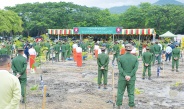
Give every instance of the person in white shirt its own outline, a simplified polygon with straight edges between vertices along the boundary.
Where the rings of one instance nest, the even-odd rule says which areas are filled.
[[[29,52],[29,55],[35,55],[36,57],[36,50],[32,47],[34,46],[30,46],[30,48],[28,52]]]
[[[130,53],[136,56],[137,55],[136,52],[137,54],[136,47],[132,46],[133,48],[131,52]]]
[[[169,61],[171,60],[172,52],[172,47],[171,49],[170,44],[168,44],[168,46],[166,48],[166,60],[164,61],[167,61],[169,57]]]

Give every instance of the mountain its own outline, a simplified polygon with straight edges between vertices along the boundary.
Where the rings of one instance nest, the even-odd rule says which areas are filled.
[[[174,0],[160,0],[155,3],[153,4],[160,5],[172,4],[177,5],[184,5],[184,4],[178,1]]]
[[[184,3],[180,2],[176,0],[160,0],[152,4],[159,5],[165,5],[169,4],[180,5],[184,5]],[[109,9],[110,12],[116,14],[122,13],[126,11],[129,7],[132,7],[130,6],[126,5],[128,6],[118,6],[110,8]]]
[[[125,12],[127,9],[131,7],[132,6],[117,6],[115,7],[109,8],[109,11],[112,13],[116,14]]]

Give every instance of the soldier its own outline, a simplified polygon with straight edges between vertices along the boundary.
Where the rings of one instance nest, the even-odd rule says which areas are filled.
[[[46,60],[49,60],[50,58],[50,44],[48,40],[45,44],[45,47],[49,48],[48,49],[46,55]]]
[[[106,42],[107,54],[111,53],[110,52],[110,44],[107,40]]]
[[[151,67],[152,57],[153,57],[152,53],[149,52],[149,49],[151,48],[147,47],[146,48],[146,52],[144,52],[142,57],[144,68],[143,74],[142,77],[143,75],[142,79],[145,79],[145,73],[148,68],[148,77],[149,75],[148,79],[151,80]]]
[[[142,48],[143,50],[142,46],[142,42],[139,46],[139,57],[143,56],[142,55]]]
[[[113,57],[112,64],[114,64],[115,57],[116,59],[117,60],[120,54],[120,50],[118,42],[117,41],[113,47]]]
[[[55,54],[56,62],[59,62],[59,58],[60,50],[60,46],[57,41],[55,46],[54,44],[54,50]]]
[[[70,57],[71,53],[70,55],[71,51],[71,49],[69,41],[66,45],[66,57],[69,58],[70,58]]]
[[[36,51],[37,55],[37,57],[40,56],[41,48],[41,46],[37,43],[35,47],[34,47]]]
[[[154,47],[155,60],[159,61],[158,62],[158,66],[161,62],[161,52],[162,52],[161,48],[158,44],[158,42],[156,42],[154,46]],[[154,61],[153,64],[155,63]]]
[[[174,67],[176,63],[176,72],[180,72],[178,70],[179,61],[180,55],[180,48],[179,50],[178,45],[176,45],[176,46],[172,51],[172,71],[174,71]]]
[[[2,48],[0,50],[0,55],[8,55],[8,50],[6,48],[4,44],[2,44]]]
[[[126,54],[123,55],[118,58],[119,61],[118,62],[119,75],[118,84],[117,101],[116,104],[118,106],[117,109],[120,109],[121,104],[122,106],[122,101],[125,89],[126,89],[127,86],[127,88],[129,100],[129,105],[131,109],[135,106],[134,101],[134,96],[135,84],[136,76],[136,72],[138,68],[138,61],[137,57],[131,54],[130,53],[132,49],[132,45],[130,44],[126,44],[125,49],[126,47]]]
[[[25,50],[21,47],[19,47],[18,50],[18,56],[15,57],[12,61],[12,68],[14,74],[16,74],[14,75],[18,77],[21,85],[21,94],[23,98],[22,103],[25,103],[25,94],[26,96],[25,92],[26,90],[27,76],[26,70],[27,68],[27,61],[25,57],[23,57],[24,51]]]
[[[152,42],[149,48],[150,50],[149,49],[150,53],[152,53],[152,61],[154,64],[155,59],[154,46]]]
[[[109,57],[106,53],[105,55],[105,47],[102,47],[101,49],[102,53],[98,55],[97,61],[98,67],[98,87],[100,90],[102,76],[103,74],[103,79],[104,79],[103,83],[104,85],[104,89],[107,89],[106,84],[107,86],[107,77],[108,71]]]
[[[61,46],[62,55],[61,53],[62,58],[61,56],[62,61],[64,61],[65,63],[66,59],[66,52],[67,52],[66,48],[67,50],[66,45],[63,41],[63,44]]]

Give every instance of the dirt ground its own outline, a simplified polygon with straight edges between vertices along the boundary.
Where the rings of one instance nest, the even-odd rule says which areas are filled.
[[[100,89],[97,88],[97,65],[95,59],[83,61],[83,67],[76,67],[76,63],[72,61],[62,62],[46,62],[40,67],[42,68],[37,68],[37,72],[34,74],[28,73],[27,95],[27,100],[26,109],[42,109],[42,90],[38,89],[39,90],[31,90],[29,89],[35,85],[40,85],[40,75],[43,75],[44,84],[47,85],[47,93],[51,96],[46,98],[46,109],[113,109],[113,105],[112,74],[112,56],[110,56],[111,59],[109,64],[108,79],[108,89],[106,90],[102,88]],[[136,88],[135,97],[136,109],[184,109],[184,62],[180,62],[179,71],[181,72],[171,72],[171,63],[164,63],[163,68],[165,69],[161,71],[159,79],[156,75],[156,65],[152,67],[152,79],[151,81],[147,79],[142,80],[142,62],[139,58],[139,68],[137,72]],[[116,65],[114,68],[115,75],[115,84],[114,93],[117,94],[118,69]],[[128,97],[126,92],[123,98],[123,109],[129,109],[128,104]],[[21,109],[25,109],[24,105],[21,105]]]

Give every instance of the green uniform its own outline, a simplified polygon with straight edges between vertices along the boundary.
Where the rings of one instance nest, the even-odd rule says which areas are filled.
[[[178,70],[179,61],[180,55],[180,49],[178,48],[174,48],[172,51],[172,69],[174,69],[175,64],[176,66],[176,70]]]
[[[66,57],[69,58],[70,58],[71,52],[71,48],[69,43],[67,43],[66,46]]]
[[[63,44],[61,45],[62,55],[62,60],[66,60],[66,55],[67,49],[65,44]]]
[[[0,48],[0,55],[8,55],[8,50],[6,48],[2,48],[1,50]]]
[[[105,85],[107,85],[107,80],[108,68],[109,60],[109,56],[103,52],[101,53],[103,54],[99,54],[97,59],[98,69],[98,85],[101,85],[102,75],[104,80],[103,83]],[[102,65],[104,69],[101,69]]]
[[[148,68],[148,75],[150,78],[151,74],[151,67],[152,57],[153,57],[152,53],[148,52],[144,52],[142,57],[144,68],[143,75],[141,76],[145,77],[146,68],[147,70]],[[150,64],[147,66],[145,66],[145,64]]]
[[[143,49],[141,44],[140,46],[139,44],[139,56],[142,56],[142,49]]]
[[[112,63],[114,63],[115,57],[117,60],[120,54],[120,49],[118,44],[115,44],[113,47],[113,58]]]
[[[40,45],[39,45],[37,45],[34,47],[38,57],[39,55],[40,57],[41,47]]]
[[[46,44],[45,42],[45,47],[49,48],[48,49],[47,53],[46,54],[46,59],[49,60],[50,58],[50,43],[48,41]]]
[[[154,64],[156,59],[158,62],[159,65],[161,62],[161,47],[157,44],[155,44],[154,47],[154,51],[155,57],[153,61],[153,65]]]
[[[149,52],[150,50],[150,53],[152,53],[152,62],[155,63],[153,61],[155,61],[155,56],[154,49],[154,45],[150,45],[149,50],[150,48]]]
[[[129,53],[131,52],[125,52],[127,53],[119,57],[118,65],[119,73],[118,86],[117,99],[117,103],[116,101],[117,106],[123,105],[122,104],[122,100],[124,93],[124,92],[127,86],[128,95],[129,99],[129,106],[132,107],[135,105],[134,102],[134,96],[135,84],[136,76],[136,72],[138,68],[138,61],[137,57],[131,54]],[[131,77],[130,81],[127,81],[125,78],[125,76],[129,76]]]
[[[56,61],[59,61],[60,48],[60,45],[58,44],[57,43],[54,47],[55,55]]]
[[[12,67],[11,65],[14,74],[17,75],[18,74],[22,75],[19,77],[19,79],[21,86],[21,94],[24,99],[25,95],[26,88],[27,76],[26,72],[27,66],[27,62],[26,58],[19,54],[18,55],[18,56],[13,59],[12,62]]]
[[[107,53],[109,54],[110,52],[110,43],[108,41],[106,44]]]

